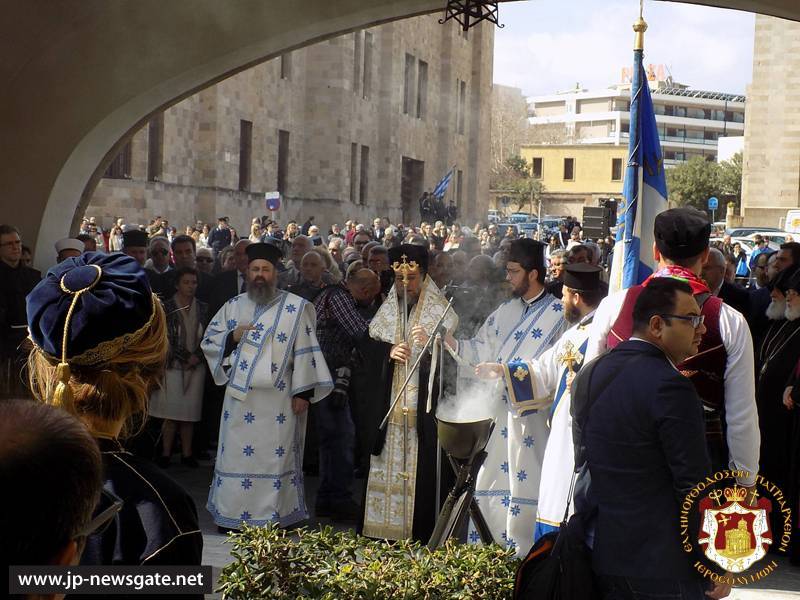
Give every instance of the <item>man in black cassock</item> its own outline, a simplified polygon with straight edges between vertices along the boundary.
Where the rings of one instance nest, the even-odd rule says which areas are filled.
[[[439,396],[439,366],[432,364],[431,354],[426,352],[417,371],[413,373],[406,392],[392,410],[386,428],[377,433],[366,486],[362,530],[364,535],[392,540],[410,538],[427,542],[433,530],[439,509],[436,505],[436,471],[437,435],[434,417]],[[374,390],[375,398],[380,397],[383,405],[377,416],[378,425],[401,388],[423,346],[413,343],[412,330],[422,328],[429,337],[447,307],[447,300],[427,275],[428,255],[427,248],[405,244],[390,250],[390,262],[396,273],[395,284],[370,324],[370,337],[377,341],[384,358],[376,382],[379,388]],[[453,481],[452,470],[442,454],[440,493],[443,501]],[[446,382],[455,382],[455,366],[448,355],[445,359],[445,395],[449,392]],[[442,324],[449,333],[457,326],[457,317],[450,309]],[[432,390],[428,402],[428,387]]]
[[[789,469],[792,428],[790,415],[783,403],[784,391],[791,377],[800,355],[800,310],[787,307],[786,296],[800,291],[800,271],[795,267],[791,267],[778,274],[770,285],[772,301],[767,310],[769,326],[757,351],[757,376],[756,395],[761,435],[760,472],[766,479],[784,489],[789,482]]]

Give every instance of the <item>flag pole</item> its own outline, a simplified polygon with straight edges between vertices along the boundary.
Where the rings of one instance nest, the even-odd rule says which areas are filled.
[[[624,186],[626,193],[624,211],[617,236],[614,258],[609,284],[610,292],[619,291],[637,283],[636,278],[638,271],[638,253],[632,253],[627,250],[634,242],[636,215],[641,209],[640,205],[643,173],[640,162],[641,151],[640,102],[643,84],[643,60],[644,34],[648,27],[643,18],[643,0],[640,0],[640,8],[639,17],[632,26],[635,33],[634,46],[634,61],[632,74],[629,131],[629,153]],[[646,253],[650,249],[641,249]]]

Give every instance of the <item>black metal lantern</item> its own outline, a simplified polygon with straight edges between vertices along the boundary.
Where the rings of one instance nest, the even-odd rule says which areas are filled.
[[[459,23],[465,32],[471,27],[483,21],[488,21],[496,25],[501,28],[505,26],[498,23],[498,2],[479,0],[448,0],[445,10],[445,15],[444,19],[440,19],[438,23],[443,24],[449,20],[454,19]]]

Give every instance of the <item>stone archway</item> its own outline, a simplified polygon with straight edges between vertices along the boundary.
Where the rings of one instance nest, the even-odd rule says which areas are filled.
[[[442,10],[445,0],[306,0],[302,3],[241,0],[222,2],[215,0],[88,0],[54,3],[43,0],[10,0],[4,3],[4,21],[0,29],[0,78],[7,92],[0,99],[4,145],[0,146],[0,180],[4,182],[3,219],[18,225],[27,240],[35,240],[36,255],[41,260],[51,254],[50,243],[70,228],[74,231],[82,202],[127,135],[146,122],[150,116],[205,87],[286,51],[360,28]],[[800,20],[800,8],[794,0],[696,0],[692,3],[751,10]]]

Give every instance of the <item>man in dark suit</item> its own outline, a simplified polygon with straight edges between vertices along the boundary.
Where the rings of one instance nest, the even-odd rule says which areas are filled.
[[[234,252],[236,269],[228,271],[223,271],[216,275],[213,282],[213,292],[209,301],[210,306],[209,309],[211,315],[215,314],[224,303],[235,296],[245,292],[247,275],[246,275],[248,264],[246,249],[250,242],[246,239],[240,239],[234,247]]]
[[[176,291],[176,270],[182,268],[196,268],[196,242],[190,235],[178,235],[172,240],[171,247],[175,268],[160,274],[153,274],[150,280],[153,291],[164,301],[172,298]],[[212,276],[198,271],[198,285],[195,296],[199,300],[205,303],[210,303],[214,287]]]
[[[633,336],[599,359],[592,369],[582,368],[573,385],[573,435],[585,461],[581,484],[587,483],[584,475],[589,475],[588,492],[576,495],[576,511],[586,514],[595,508],[593,563],[605,599],[625,600],[659,598],[704,599],[708,584],[691,565],[697,559],[683,550],[679,533],[679,506],[690,490],[712,472],[706,446],[702,405],[692,383],[674,367],[696,353],[705,329],[701,312],[688,283],[672,278],[656,278],[643,289],[633,308]],[[723,598],[724,587],[718,584],[711,597]]]
[[[702,276],[712,293],[717,296],[725,303],[738,311],[747,318],[750,313],[750,298],[748,293],[742,288],[725,280],[725,274],[727,266],[725,257],[721,251],[711,246],[709,250],[708,259],[702,270]]]

